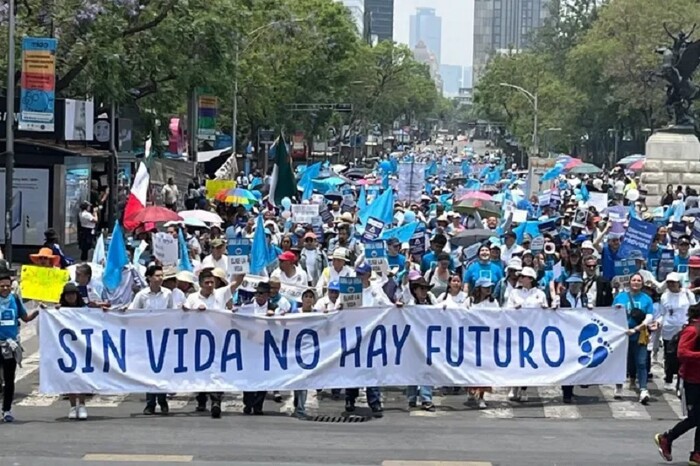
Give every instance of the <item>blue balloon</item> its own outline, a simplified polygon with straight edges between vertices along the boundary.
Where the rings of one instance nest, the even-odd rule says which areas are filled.
[[[380,168],[383,172],[387,173],[391,172],[393,167],[392,166],[391,162],[387,160],[385,160],[380,163]]]
[[[412,223],[416,221],[416,216],[414,212],[409,210],[405,212],[403,220],[404,224],[408,224]]]
[[[286,197],[281,200],[281,204],[282,206],[285,210],[289,210],[290,209],[292,204],[291,200],[287,197]]]

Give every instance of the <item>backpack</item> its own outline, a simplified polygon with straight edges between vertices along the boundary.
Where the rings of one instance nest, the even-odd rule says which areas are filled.
[[[672,353],[677,355],[679,342],[681,335],[686,328],[690,324],[685,324],[680,331],[675,334],[669,342],[668,353]],[[694,324],[696,331],[700,336],[700,320]],[[700,339],[696,339],[696,348],[698,347],[698,343],[700,343]]]

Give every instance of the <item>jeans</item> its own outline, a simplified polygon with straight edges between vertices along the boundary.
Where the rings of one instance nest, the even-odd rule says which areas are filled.
[[[695,428],[694,443],[694,452],[700,451],[700,384],[695,384],[684,381],[685,401],[687,407],[688,413],[687,417],[675,425],[667,434],[669,441],[672,442],[690,430]]]
[[[678,373],[679,365],[676,352],[674,351],[669,351],[670,344],[670,340],[663,340],[664,352],[664,370],[665,374],[664,381],[666,383],[671,383],[673,380],[673,376]]]
[[[162,393],[146,393],[146,406],[155,407],[157,402],[159,406],[167,403],[166,394]]]
[[[15,358],[5,359],[0,356],[0,359],[2,366],[4,382],[2,412],[11,411],[11,407],[14,396],[15,388],[15,376],[17,365]]]
[[[267,391],[258,391],[256,392],[243,392],[243,401],[245,408],[249,408],[256,412],[262,412],[265,399]]]
[[[223,392],[199,392],[196,397],[197,404],[202,406],[206,406],[207,398],[210,398],[212,406],[219,405],[220,407],[222,399]]]
[[[432,386],[407,386],[407,396],[409,403],[416,403],[420,397],[421,403],[432,403]]]
[[[294,406],[295,412],[294,410],[295,415],[300,416],[306,416],[305,406],[307,397],[307,390],[294,390]]]
[[[628,349],[627,368],[627,373],[631,380],[636,379],[640,390],[646,390],[648,381],[647,356],[647,352],[646,345],[641,345],[635,340],[630,340]]]
[[[381,392],[379,387],[367,387],[366,390],[367,399],[367,403],[370,407],[381,404]],[[346,401],[354,404],[356,399],[359,395],[359,388],[346,388],[345,391],[346,397]]]

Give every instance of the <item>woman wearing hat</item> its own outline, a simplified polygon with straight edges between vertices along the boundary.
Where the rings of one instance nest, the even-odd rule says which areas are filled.
[[[480,278],[476,283],[471,295],[467,300],[466,305],[470,310],[485,309],[500,309],[499,303],[494,297],[492,293],[493,282],[485,278]],[[477,402],[479,409],[486,409],[487,405],[484,399],[485,393],[491,391],[491,387],[469,387],[467,390],[469,400],[474,400]]]
[[[45,240],[43,247],[45,248],[49,248],[52,254],[59,257],[59,264],[61,268],[65,268],[71,265],[74,261],[70,258],[65,255],[58,243],[58,236],[56,232],[52,227],[44,232]]]
[[[547,299],[545,293],[537,287],[537,275],[534,269],[530,267],[524,267],[520,273],[519,282],[519,287],[512,291],[509,296],[506,307],[518,309],[523,308],[548,308]]]
[[[680,381],[674,387],[673,378],[678,374],[678,361],[676,353],[677,348],[671,344],[671,340],[680,333],[687,320],[688,309],[695,303],[695,296],[689,291],[681,287],[681,275],[676,272],[672,272],[665,278],[666,290],[662,295],[660,301],[660,308],[661,314],[658,321],[661,325],[661,339],[663,340],[664,354],[664,390],[673,391]]]
[[[593,309],[593,305],[588,302],[588,297],[583,291],[583,280],[581,275],[575,274],[567,278],[564,282],[565,286],[560,295],[559,300],[559,307],[563,309]],[[573,386],[562,386],[563,402],[567,404],[571,403],[574,397]]]
[[[52,268],[59,267],[61,259],[59,256],[53,254],[52,250],[46,247],[42,247],[38,252],[34,254],[30,254],[30,261],[35,265],[42,267],[47,267]]]
[[[331,257],[331,265],[324,269],[316,285],[317,292],[319,296],[323,295],[323,292],[330,282],[338,281],[340,277],[348,277],[353,275],[353,270],[348,266],[349,260],[347,254],[347,249],[340,247],[334,250]]]
[[[444,292],[437,297],[438,302],[442,303],[444,309],[465,309],[468,298],[468,295],[463,290],[463,284],[459,274],[454,274],[449,277],[448,283],[449,284],[445,292]]]
[[[65,307],[72,308],[87,308],[87,305],[80,294],[77,286],[73,283],[70,282],[65,284],[58,303],[57,308]],[[85,404],[86,394],[67,394],[70,405],[68,419],[73,420],[77,419],[84,420],[88,418],[88,414]]]

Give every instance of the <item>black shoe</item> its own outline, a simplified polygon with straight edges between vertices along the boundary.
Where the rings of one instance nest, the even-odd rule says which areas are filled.
[[[370,408],[375,418],[382,418],[383,416],[383,409],[381,405],[382,404],[376,404],[370,407]]]
[[[207,411],[206,402],[204,403],[198,403],[195,409],[196,412],[205,412]]]
[[[331,395],[331,399],[334,400],[340,400],[340,393],[332,393]]]
[[[354,412],[355,410],[355,401],[347,400],[346,399],[345,406],[345,411],[348,412]]]
[[[254,409],[253,412],[254,415],[264,415],[264,413],[262,409]]]
[[[282,394],[275,394],[273,398],[275,402],[280,403],[281,403],[283,399],[281,395]]]
[[[415,408],[417,407],[417,403],[416,401],[412,401],[408,403],[409,408]]]
[[[567,404],[571,404],[573,402],[573,398],[571,397],[564,397],[563,399],[563,403]]]
[[[160,409],[160,413],[163,415],[168,415],[169,413],[169,406],[166,400],[165,402],[161,403],[159,403]]]
[[[243,409],[243,413],[246,415],[251,415],[253,411],[252,407],[246,406]]]
[[[221,417],[221,409],[220,405],[216,404],[217,405],[212,405],[211,410],[211,416],[212,418],[217,419]]]
[[[155,413],[155,406],[148,405],[144,408],[143,413],[145,415],[154,415]]]

